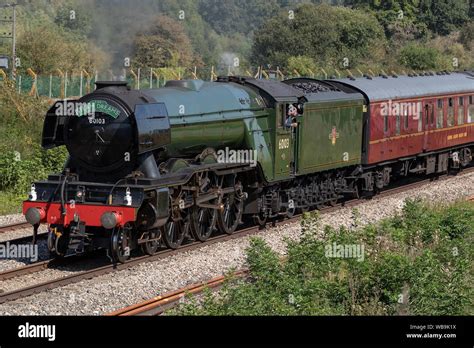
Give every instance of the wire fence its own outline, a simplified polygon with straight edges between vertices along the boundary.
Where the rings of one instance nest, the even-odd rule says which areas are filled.
[[[325,79],[333,77],[355,77],[385,75],[396,75],[396,72],[380,70],[375,72],[368,68],[364,73],[359,69],[353,69],[319,68],[315,71],[306,68],[304,74],[296,70],[283,72],[278,67],[274,70],[258,67],[254,69],[219,69],[219,73],[213,67],[175,68],[124,69],[119,73],[108,71],[98,71],[91,73],[84,70],[73,72],[64,72],[58,69],[55,74],[43,75],[38,75],[29,68],[26,73],[18,73],[14,80],[15,87],[18,93],[28,94],[32,96],[38,96],[47,97],[51,99],[80,97],[95,90],[95,81],[119,80],[128,82],[131,88],[137,89],[162,88],[168,80],[199,79],[211,81],[216,79],[218,75],[243,75],[258,78],[283,80],[283,79],[303,76],[321,79]],[[8,78],[5,72],[0,69],[0,81]],[[400,74],[408,74],[405,70]],[[415,74],[413,70],[407,72]]]

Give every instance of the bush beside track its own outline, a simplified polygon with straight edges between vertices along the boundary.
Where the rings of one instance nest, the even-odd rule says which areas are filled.
[[[434,206],[418,201],[407,201],[402,214],[373,225],[357,227],[357,210],[354,211],[353,228],[336,230],[328,226],[318,226],[318,213],[307,213],[302,220],[302,237],[299,242],[289,241],[285,261],[258,237],[253,239],[247,253],[249,276],[246,281],[229,278],[220,292],[215,295],[209,291],[201,298],[191,298],[171,313],[182,315],[473,315],[474,288],[472,284],[473,268],[474,204],[465,202],[447,206]],[[326,247],[333,244],[342,245],[364,245],[364,260],[360,262],[353,258],[336,258],[326,257]]]
[[[17,94],[12,86],[1,82],[0,87],[0,208],[0,214],[16,213],[20,212],[22,200],[26,198],[32,181],[46,178],[48,174],[60,171],[67,157],[66,149],[59,148],[48,151],[43,150],[40,146],[42,126],[48,105],[46,100]]]

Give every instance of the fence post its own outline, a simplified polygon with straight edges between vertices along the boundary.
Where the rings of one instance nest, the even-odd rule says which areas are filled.
[[[84,69],[83,68],[81,74],[83,73],[86,77],[86,89],[85,87],[86,93],[90,93],[90,89],[91,77],[89,73]]]
[[[151,90],[153,87],[153,68],[150,68],[149,87]]]
[[[22,93],[21,92],[21,84],[22,80],[21,75],[18,75],[19,82],[18,83],[18,94]]]
[[[214,81],[212,80],[217,79],[217,76],[214,70],[214,66],[212,66],[211,69],[211,79],[209,80]]]
[[[276,70],[278,76],[279,75],[281,78],[281,80],[285,80],[283,79],[285,78],[283,74],[280,70],[278,66]]]
[[[58,73],[61,79],[60,88],[60,98],[63,99],[64,99],[64,73],[59,68],[55,70],[58,72]]]
[[[258,66],[257,72],[255,76],[254,77],[255,79],[259,78],[260,74],[260,66]]]
[[[326,80],[328,77],[328,75],[324,68],[321,68],[321,70],[323,73],[325,77]]]
[[[133,77],[135,82],[135,88],[138,89],[137,86],[137,76],[133,70],[131,69],[130,68],[130,73]]]
[[[31,89],[29,93],[30,96],[36,96],[38,95],[37,88],[37,75],[30,67],[29,69],[28,67],[27,72],[33,79],[33,83]]]
[[[80,90],[79,92],[81,93],[79,93],[82,98],[83,92],[83,72],[81,69],[80,74]]]
[[[52,74],[50,74],[49,85],[49,97],[51,100],[52,96]]]
[[[140,80],[141,68],[138,68],[137,71],[137,89],[140,89]]]
[[[160,88],[160,78],[156,71],[152,69],[152,73],[154,77],[155,76],[157,80],[157,88]]]
[[[67,98],[67,94],[68,78],[68,73],[66,70],[64,78],[65,83],[64,81],[64,97]]]

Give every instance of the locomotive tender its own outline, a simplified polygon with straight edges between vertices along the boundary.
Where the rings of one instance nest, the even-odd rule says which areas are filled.
[[[436,73],[424,76],[387,76],[322,80],[299,78],[282,81],[262,80],[244,77],[219,77],[214,83],[195,80],[170,81],[162,89],[132,90],[123,82],[98,82],[95,91],[75,101],[59,101],[52,106],[45,118],[42,142],[44,149],[65,145],[70,155],[63,172],[34,183],[28,200],[24,201],[23,212],[36,231],[41,222],[49,225],[48,247],[54,254],[79,253],[98,248],[106,248],[114,261],[125,262],[132,250],[141,248],[144,253],[154,254],[163,243],[170,248],[178,248],[186,237],[205,242],[215,230],[231,235],[245,218],[263,226],[267,220],[292,216],[295,212],[332,205],[345,196],[373,194],[398,178],[410,175],[430,175],[467,166],[471,163],[474,144],[474,73]],[[299,111],[293,121],[297,126],[287,127],[288,109],[293,106]],[[223,155],[231,152],[244,154],[237,162]],[[253,164],[245,154],[256,154]]]

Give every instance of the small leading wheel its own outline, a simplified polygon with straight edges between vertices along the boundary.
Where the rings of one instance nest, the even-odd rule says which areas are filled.
[[[240,224],[243,212],[244,202],[244,196],[241,185],[237,184],[235,187],[235,191],[224,196],[222,204],[223,204],[223,209],[218,211],[218,224],[221,231],[227,234],[231,234],[234,233],[239,224]]]
[[[47,245],[48,249],[50,253],[54,253],[55,251],[56,235],[53,230],[50,229],[48,232]]]
[[[113,230],[111,240],[111,248],[112,258],[114,262],[118,262],[125,263],[129,259],[131,250],[130,251],[131,237],[130,229],[126,227],[118,227]]]
[[[211,235],[215,229],[216,224],[217,220],[217,210],[209,208],[205,208],[197,206],[192,208],[191,221],[191,232],[194,238],[202,242],[206,241]]]
[[[148,231],[148,239],[151,241],[148,241],[141,245],[141,248],[144,254],[150,255],[154,255],[157,251],[160,245],[160,239],[161,235],[160,230],[156,229],[155,229]]]
[[[65,229],[61,234],[57,235],[56,233],[52,232],[48,237],[48,245],[49,247],[49,243],[54,243],[54,247],[53,249],[57,256],[62,257],[66,255],[68,249],[69,243],[69,232]],[[50,240],[49,236],[50,238],[51,236],[51,242]]]

